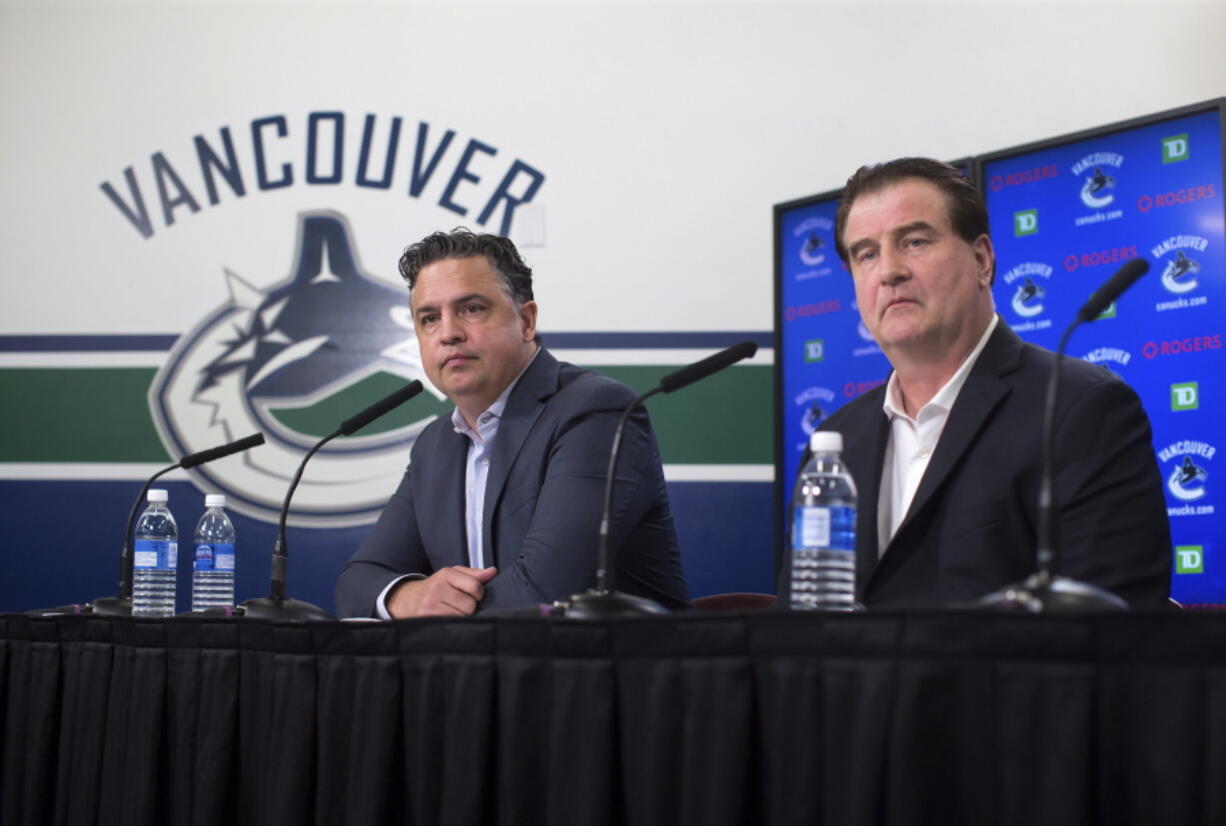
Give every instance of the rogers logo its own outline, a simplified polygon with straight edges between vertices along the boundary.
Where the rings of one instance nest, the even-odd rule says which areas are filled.
[[[1006,187],[1038,182],[1047,179],[1058,177],[1060,168],[1054,164],[1047,165],[1009,173],[1004,175],[995,175],[990,178],[989,185],[993,191],[999,191]]]
[[[822,315],[832,312],[836,312],[841,309],[840,300],[836,298],[825,301],[786,307],[785,316],[786,321],[791,322],[799,318]]]
[[[1153,195],[1141,195],[1137,201],[1137,207],[1140,212],[1147,213],[1153,209],[1190,203],[1215,197],[1216,189],[1214,183],[1201,185]]]
[[[1190,353],[1211,350],[1217,350],[1222,348],[1222,334],[1209,335],[1167,340],[1158,342],[1151,341],[1145,343],[1142,347],[1142,353],[1146,359],[1153,359],[1160,356],[1182,355]]]
[[[867,392],[884,383],[887,379],[883,378],[874,380],[857,382],[848,381],[843,387],[843,395],[848,398],[851,398]]]
[[[1065,269],[1070,272],[1082,267],[1098,266],[1123,262],[1138,257],[1136,244],[1126,247],[1121,247],[1079,254],[1069,254],[1063,261]]]

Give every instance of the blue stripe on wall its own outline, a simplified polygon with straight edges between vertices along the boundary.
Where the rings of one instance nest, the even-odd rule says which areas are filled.
[[[542,338],[550,348],[561,349],[719,349],[747,340],[755,342],[761,347],[773,347],[773,333],[768,331],[729,332],[722,331],[701,332],[541,332]],[[0,352],[136,352],[141,351],[164,352],[169,350],[177,339],[175,335],[0,335]]]

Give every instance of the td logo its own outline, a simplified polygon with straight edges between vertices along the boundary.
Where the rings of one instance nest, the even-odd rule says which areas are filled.
[[[1013,214],[1014,224],[1014,231],[1015,237],[1020,237],[1034,234],[1038,232],[1038,224],[1037,209],[1030,209],[1017,212]]]
[[[820,362],[824,361],[824,339],[807,340],[804,344],[805,350],[805,363],[811,363]]]
[[[1198,382],[1171,384],[1171,411],[1178,411],[1197,410],[1199,405]]]
[[[1175,556],[1175,573],[1180,574],[1197,574],[1204,573],[1203,552],[1203,546],[1188,546],[1176,546],[1174,550]]]
[[[1187,132],[1179,135],[1168,137],[1162,139],[1162,160],[1164,164],[1187,160],[1190,156],[1188,137]]]

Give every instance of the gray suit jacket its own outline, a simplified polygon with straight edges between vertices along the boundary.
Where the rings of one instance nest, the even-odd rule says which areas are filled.
[[[598,533],[612,438],[620,413],[637,395],[619,382],[559,361],[542,349],[512,391],[494,441],[484,504],[483,539],[487,563],[498,566],[498,575],[488,584],[479,610],[503,610],[562,599],[594,586]],[[336,607],[340,616],[374,616],[376,597],[391,580],[405,573],[430,574],[446,566],[469,565],[465,529],[465,466],[469,440],[455,431],[448,417],[430,424],[414,444],[406,474],[370,534],[343,570],[336,585]],[[657,446],[646,412],[640,408],[627,422],[614,492],[614,513],[610,547],[618,552],[616,588],[678,609],[689,604]]]
[[[820,428],[843,433],[845,459],[858,487],[857,574],[859,596],[869,606],[937,605],[970,600],[1026,577],[1035,570],[1036,521],[1044,398],[1054,353],[1026,343],[1000,321],[960,393],[902,524],[882,555],[878,557],[877,507],[890,424],[882,411],[885,383],[835,412]],[[1169,527],[1161,477],[1153,451],[1149,423],[1135,391],[1108,371],[1076,359],[1064,360],[1055,442],[1056,544],[1062,555],[1059,573],[1106,588],[1140,608],[1163,608],[1169,595],[1171,556]],[[789,583],[785,564],[780,589],[785,601]]]

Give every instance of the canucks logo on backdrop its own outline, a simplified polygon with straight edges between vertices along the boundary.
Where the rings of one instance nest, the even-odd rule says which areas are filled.
[[[801,430],[807,437],[817,430],[820,425],[835,408],[838,404],[836,393],[829,388],[821,386],[810,386],[796,395],[793,401],[799,415],[799,423]],[[807,444],[807,440],[795,446],[795,450],[802,451]]]
[[[1124,373],[1132,358],[1131,352],[1121,347],[1107,345],[1098,347],[1081,356],[1083,360],[1101,366],[1122,378]]]
[[[1113,202],[1114,196],[1115,178],[1103,172],[1102,167],[1095,167],[1093,173],[1085,178],[1080,192],[1081,200],[1087,207],[1097,209],[1108,205]]]
[[[794,280],[800,281],[827,275],[834,271],[827,262],[831,253],[833,237],[833,222],[827,218],[818,216],[804,220],[793,231],[793,236],[798,242],[798,256],[802,264],[808,268],[797,273]]]
[[[306,450],[352,414],[405,381],[421,379],[438,400],[443,399],[424,378],[406,293],[363,272],[348,223],[338,212],[317,212],[300,215],[297,242],[285,246],[295,259],[288,278],[262,291],[232,271],[225,274],[231,298],[178,340],[150,388],[150,403],[158,433],[172,456],[198,451],[260,431],[269,443],[234,459],[189,470],[200,487],[226,493],[235,509],[261,520],[276,521],[283,497]],[[294,498],[294,522],[317,527],[340,527],[368,523],[376,517],[401,474],[414,439],[445,405],[418,399],[409,408],[414,415],[380,431],[378,422],[352,437],[330,442],[316,455]],[[360,385],[375,392],[358,405],[352,395]]]
[[[1205,252],[1208,246],[1208,239],[1194,235],[1176,235],[1166,239],[1151,249],[1151,255],[1157,261],[1162,262],[1161,281],[1164,288],[1169,292],[1177,295],[1195,290],[1199,285],[1197,277],[1201,269],[1199,254]]]
[[[1015,331],[1029,331],[1048,328],[1053,322],[1049,319],[1036,318],[1045,312],[1045,303],[1053,270],[1051,266],[1041,262],[1029,261],[1018,264],[1007,271],[1002,277],[1011,310],[1022,321],[1012,326]]]
[[[1083,205],[1096,212],[1075,218],[1074,225],[1079,226],[1123,218],[1123,210],[1102,211],[1114,202],[1118,171],[1124,164],[1124,156],[1117,153],[1100,151],[1089,154],[1073,165],[1071,169],[1073,176],[1081,181],[1079,196]]]
[[[1207,485],[1210,475],[1208,464],[1213,458],[1217,448],[1208,443],[1194,440],[1182,440],[1171,444],[1158,451],[1158,458],[1163,464],[1167,491],[1181,505],[1167,509],[1170,516],[1206,515],[1214,513],[1213,505],[1192,505],[1206,498],[1208,490]]]

